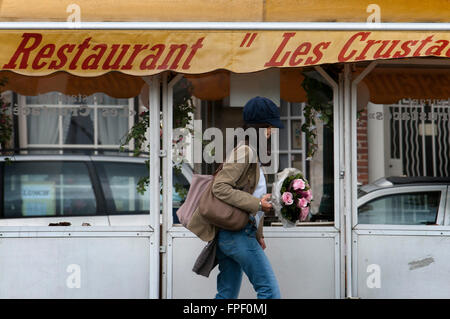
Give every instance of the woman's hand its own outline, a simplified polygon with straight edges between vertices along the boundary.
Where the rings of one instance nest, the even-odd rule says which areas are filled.
[[[266,245],[264,239],[264,237],[262,237],[258,239],[258,241],[263,250],[267,249],[266,248]]]
[[[265,194],[261,199],[261,205],[262,211],[266,212],[264,213],[269,213],[272,209],[272,204],[270,202],[271,198],[271,194]]]

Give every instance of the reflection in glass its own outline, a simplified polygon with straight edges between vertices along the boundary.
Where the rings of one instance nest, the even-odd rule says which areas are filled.
[[[304,172],[303,162],[302,159],[302,155],[300,154],[296,154],[291,156],[292,162],[292,167],[296,168],[303,172]]]
[[[147,187],[143,195],[137,191],[138,181],[143,177],[148,176],[149,172],[145,164],[114,163],[104,162],[100,162],[95,164],[101,177],[103,191],[104,191],[107,203],[107,210],[111,213],[119,213],[148,212],[150,208],[149,199],[149,188]]]
[[[408,225],[424,225],[435,224],[437,216],[441,194],[440,192],[424,192],[418,193],[397,194],[385,196],[368,202],[358,209],[358,224],[385,224]]]
[[[282,99],[281,98],[280,107],[280,113],[281,117],[289,116],[288,115],[288,103],[290,102],[287,102]]]
[[[291,115],[294,116],[302,116],[303,114],[303,103],[291,103]]]
[[[86,165],[84,163],[62,162],[33,162],[33,165],[27,162],[13,162],[12,164],[5,167],[4,186],[4,195],[3,216],[7,218],[33,217],[46,216],[87,216],[96,214],[96,201],[92,185]]]
[[[289,155],[285,154],[280,154],[279,159],[279,167],[280,171],[286,168],[290,167],[289,159]]]
[[[119,99],[111,97],[103,93],[96,93],[90,96],[78,95],[65,95],[58,92],[52,92],[44,94],[25,97],[26,107],[31,110],[26,118],[27,132],[27,145],[61,145],[87,145],[94,146],[99,145],[118,146],[123,136],[127,133],[131,114],[129,108],[129,99]]]
[[[282,122],[284,126],[284,128],[279,130],[279,144],[280,150],[288,150],[288,138],[289,140],[288,133],[288,125],[286,120],[282,120]]]
[[[292,140],[291,141],[292,149],[302,150],[302,129],[301,131],[302,122],[299,120],[293,120],[295,121],[291,121],[291,128],[292,132],[291,136]]]

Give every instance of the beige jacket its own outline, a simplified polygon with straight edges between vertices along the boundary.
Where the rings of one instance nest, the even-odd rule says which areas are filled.
[[[255,152],[251,148],[246,145],[242,145],[234,149],[232,153],[225,162],[221,171],[216,175],[212,190],[214,195],[219,199],[231,205],[255,215],[259,208],[260,199],[252,196],[260,177],[260,171],[258,162]],[[197,209],[194,213],[187,228],[196,233],[198,237],[204,241],[211,241],[217,233],[218,229],[216,226],[210,224],[199,214]],[[257,233],[257,239],[263,236],[263,218],[260,222]],[[242,191],[246,185],[250,185],[249,192]]]

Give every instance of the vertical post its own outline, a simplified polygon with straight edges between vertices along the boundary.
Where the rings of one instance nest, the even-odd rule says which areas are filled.
[[[166,151],[163,160],[163,201],[162,246],[166,248],[166,249],[162,256],[163,256],[162,281],[162,298],[171,298],[172,296],[171,282],[172,273],[170,269],[172,260],[168,256],[167,251],[169,231],[173,224],[173,201],[172,203],[173,193],[172,189],[173,183],[173,160],[172,151],[173,129],[173,86],[184,77],[180,74],[177,75],[168,83],[167,74],[163,74],[163,149]]]
[[[340,175],[343,158],[341,159],[342,148],[341,145],[342,139],[341,130],[343,122],[341,106],[341,81],[338,83],[325,72],[322,67],[316,66],[315,68],[328,83],[332,87],[333,91],[333,133],[334,172],[334,222],[335,226],[340,232],[340,244],[343,246],[341,224],[342,226],[341,217],[343,210],[341,210],[341,194],[343,187],[342,179],[340,179]],[[340,283],[343,276],[341,276],[341,256],[337,256],[336,261],[339,265],[339,270],[336,274],[336,283]],[[336,284],[336,296],[342,296],[341,288],[339,284]],[[340,254],[342,254],[342,249],[340,249]],[[345,283],[345,280],[341,281]]]
[[[357,88],[360,81],[376,67],[378,61],[372,61],[352,82],[352,75],[350,71],[350,65],[346,64],[344,67],[344,78],[345,96],[344,100],[345,106],[345,116],[346,120],[345,129],[346,133],[345,135],[346,143],[345,156],[346,172],[350,172],[346,176],[346,252],[347,274],[347,297],[351,298],[353,293],[357,294],[356,289],[354,292],[353,287],[357,287],[357,274],[352,271],[357,268],[355,259],[355,267],[353,267],[353,253],[352,249],[353,243],[352,229],[357,224],[357,107]]]
[[[339,116],[340,112],[339,107],[339,86],[337,82],[333,79],[325,72],[321,66],[316,66],[315,68],[327,82],[333,90],[333,124],[334,134],[333,138],[334,166],[334,213],[335,211],[334,218],[335,228],[340,229],[339,211],[339,198],[337,195],[341,189],[339,183],[339,173],[340,145],[339,132],[341,124],[339,121]]]
[[[339,195],[339,208],[340,238],[340,246],[341,261],[340,265],[341,269],[341,296],[345,297],[346,282],[346,278],[345,257],[346,253],[345,246],[345,195],[344,188],[345,190],[345,167],[344,144],[345,137],[344,134],[345,119],[344,104],[344,75],[342,71],[339,75],[339,109],[339,115],[338,119],[340,124],[338,129],[339,139],[339,151],[340,149],[339,158],[339,183],[340,189],[338,195],[335,193],[335,197]]]
[[[149,94],[149,132],[150,166],[149,178],[150,214],[151,227],[153,228],[153,233],[150,244],[150,299],[158,299],[159,295],[160,277],[159,264],[160,266],[160,75],[153,75],[145,81],[150,85]]]
[[[351,155],[352,147],[352,132],[351,128],[352,118],[350,93],[351,89],[350,76],[351,76],[350,65],[346,64],[344,66],[344,114],[345,118],[344,127],[344,140],[345,168],[345,175],[344,179],[345,183],[345,232],[346,254],[346,276],[347,298],[352,298],[352,256],[351,252],[352,244],[352,230],[351,219],[352,211],[351,209],[352,205],[351,201],[352,189],[351,185],[352,169],[352,153]]]
[[[162,229],[161,246],[163,247],[161,277],[161,298],[163,299],[167,298],[167,256],[166,252],[167,242],[168,216],[172,210],[171,206],[172,200],[171,191],[169,198],[169,189],[171,190],[172,186],[171,170],[172,170],[171,160],[172,150],[171,146],[172,138],[172,109],[168,104],[168,96],[167,83],[168,75],[166,71],[162,76],[162,116],[163,142],[162,149],[164,152],[164,156],[162,160],[162,170],[163,183],[162,187],[163,191]]]

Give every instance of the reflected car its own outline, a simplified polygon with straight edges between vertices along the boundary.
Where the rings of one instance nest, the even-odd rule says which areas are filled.
[[[370,184],[362,186],[358,192],[358,217],[357,224],[405,225],[448,225],[450,216],[450,177],[389,177],[382,178]]]
[[[5,157],[0,157],[0,171],[2,195],[0,199],[0,226],[37,226],[62,225],[80,226],[84,225],[99,226],[115,226],[146,225],[150,224],[149,210],[150,206],[148,189],[142,194],[137,191],[138,181],[149,174],[145,162],[148,158],[140,157],[96,155],[64,155],[17,155],[10,157],[11,161],[5,162]],[[183,164],[181,168],[181,174],[174,169],[173,184],[181,186],[178,190],[183,189],[188,190],[193,173],[189,165]],[[173,209],[174,223],[178,221],[175,211],[182,205],[183,197],[173,186]]]

